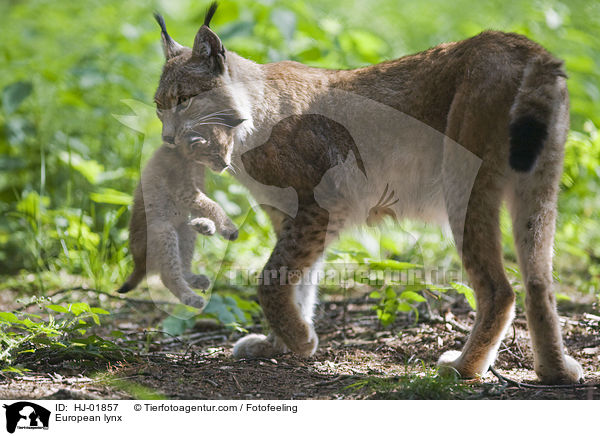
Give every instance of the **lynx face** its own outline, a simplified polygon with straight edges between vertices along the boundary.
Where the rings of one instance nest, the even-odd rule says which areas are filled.
[[[162,40],[166,61],[155,96],[157,114],[163,125],[162,140],[171,147],[179,147],[182,154],[200,164],[206,165],[214,171],[220,172],[230,166],[234,140],[234,128],[245,121],[236,107],[233,92],[227,82],[225,71],[225,51],[218,37],[205,25],[201,27],[195,39],[193,49],[183,47],[168,36],[162,16],[155,16],[162,29]]]

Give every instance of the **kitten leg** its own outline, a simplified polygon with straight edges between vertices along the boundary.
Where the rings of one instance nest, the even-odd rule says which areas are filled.
[[[205,299],[201,296],[192,291],[185,279],[182,265],[180,257],[178,233],[172,225],[168,224],[161,224],[160,228],[149,231],[149,246],[155,250],[154,256],[159,266],[160,276],[163,283],[182,303],[202,310],[206,305]],[[151,240],[150,235],[153,235]]]
[[[239,233],[237,228],[219,204],[209,198],[203,193],[199,191],[191,203],[190,207],[194,215],[201,217],[205,217],[213,221],[216,227],[216,229],[225,239],[232,240],[237,239]]]
[[[250,335],[238,341],[234,348],[234,356],[239,357],[264,357],[290,350],[302,356],[310,356],[316,351],[318,340],[312,321],[316,296],[317,285],[313,267],[323,252],[328,231],[335,234],[333,227],[328,229],[329,213],[314,204],[301,208],[295,218],[287,218],[284,222],[275,248],[263,271],[258,293],[260,304],[273,332],[267,337],[260,335]]]
[[[210,280],[207,276],[200,274],[193,274],[191,271],[191,267],[197,234],[195,230],[186,223],[180,225],[177,229],[179,248],[182,269],[184,277],[190,287],[203,290],[210,288]]]

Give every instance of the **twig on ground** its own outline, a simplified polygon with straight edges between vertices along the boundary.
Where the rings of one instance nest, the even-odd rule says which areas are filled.
[[[66,288],[60,289],[54,292],[50,295],[46,296],[46,298],[50,299],[58,295],[69,292],[73,291],[77,291],[90,292],[101,295],[104,295],[110,298],[132,303],[141,304],[145,304],[168,305],[173,303],[168,301],[156,300],[139,299],[117,295],[112,293],[91,288],[86,288],[82,286],[75,286],[77,287]],[[38,301],[32,301],[16,309],[16,311],[22,311],[34,305],[38,304]]]
[[[331,379],[315,383],[310,386],[316,387],[314,386],[325,386],[333,384],[341,380],[346,379],[353,379],[357,378],[357,377],[353,375],[343,374]]]
[[[506,377],[499,373],[497,371],[494,367],[490,367],[490,370],[493,374],[503,385],[510,384],[519,388],[538,389],[567,389],[596,388],[600,388],[600,384],[589,384],[581,383],[577,384],[559,385],[553,385],[531,384],[519,382]]]
[[[436,323],[449,324],[457,330],[463,333],[469,333],[470,329],[450,319],[445,319],[440,316],[434,316],[429,319],[429,321]]]
[[[240,384],[234,374],[232,374],[232,377],[240,393],[243,393],[243,390]]]
[[[213,387],[218,388],[219,388],[219,384],[212,380],[208,379],[202,379],[201,381],[205,382],[212,385]]]

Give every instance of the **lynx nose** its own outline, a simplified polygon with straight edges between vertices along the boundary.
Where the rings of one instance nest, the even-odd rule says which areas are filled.
[[[228,167],[228,165],[226,161],[220,156],[216,156],[214,162],[215,160],[215,166],[220,170],[218,171],[222,171]]]

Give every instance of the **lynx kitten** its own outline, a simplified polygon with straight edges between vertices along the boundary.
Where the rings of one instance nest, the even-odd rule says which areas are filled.
[[[191,263],[197,233],[209,236],[217,231],[228,240],[236,240],[239,231],[220,206],[203,193],[204,167],[201,156],[206,145],[204,138],[198,137],[187,146],[175,147],[165,143],[158,149],[143,170],[140,183],[135,191],[133,209],[130,224],[130,248],[136,268],[118,292],[125,293],[135,288],[148,272],[159,272],[163,284],[184,304],[201,309],[206,305],[204,298],[192,291],[192,288],[207,289],[211,282],[205,275],[191,274]]]

